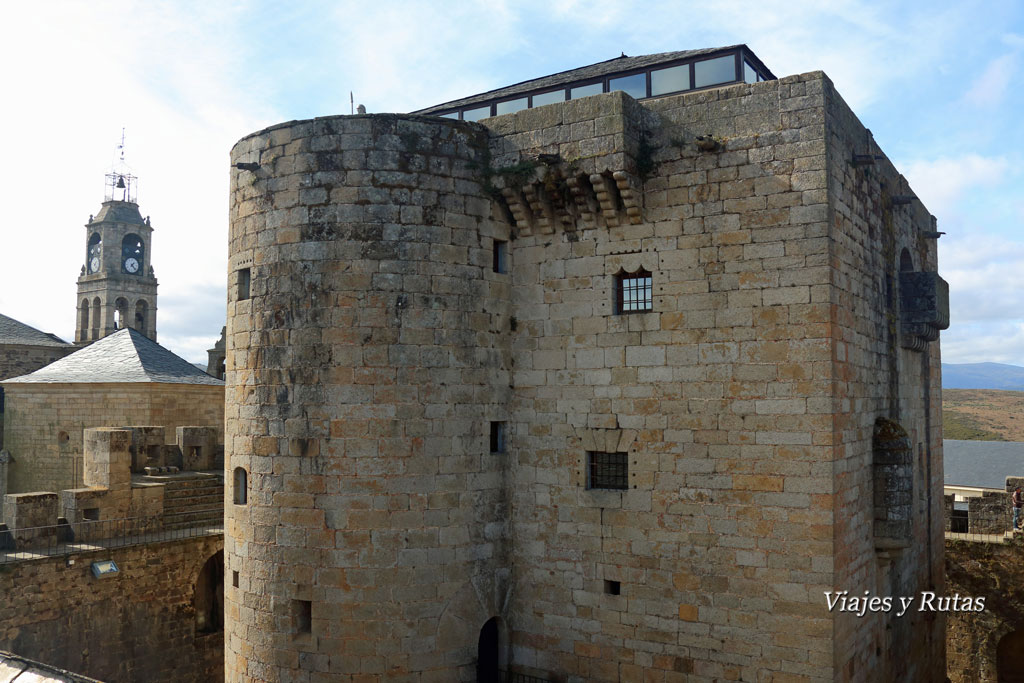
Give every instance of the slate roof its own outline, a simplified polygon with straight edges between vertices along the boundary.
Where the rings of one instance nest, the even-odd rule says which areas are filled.
[[[101,683],[96,679],[91,678],[3,651],[0,651],[0,683],[74,683]]]
[[[94,217],[92,222],[107,221],[137,224],[143,224],[144,222],[139,210],[138,205],[133,202],[111,200],[103,203],[100,212]]]
[[[32,373],[3,381],[9,383],[161,383],[224,385],[223,381],[206,374],[185,360],[133,329],[127,328],[97,341],[86,347]]]
[[[747,54],[754,60],[769,74],[771,73],[747,47],[741,44],[732,46],[668,52],[629,57],[625,55],[587,66],[581,67],[534,79],[464,98],[451,101],[412,112],[416,114],[426,114],[529,92],[546,89],[626,71],[643,68],[671,61],[736,49],[742,47],[747,49]]]
[[[1024,442],[973,441],[969,440],[947,440],[943,440],[944,466],[944,483],[948,486],[964,486],[1005,490],[1005,477],[1010,476],[1024,476]]]
[[[4,315],[0,314],[0,345],[9,344],[55,347],[67,347],[68,343],[51,334],[43,332]]]

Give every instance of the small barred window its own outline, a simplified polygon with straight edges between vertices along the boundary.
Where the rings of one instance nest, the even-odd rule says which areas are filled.
[[[633,273],[621,273],[616,276],[616,312],[620,314],[651,311],[653,307],[652,286],[652,274],[641,269]]]
[[[607,489],[624,490],[628,489],[628,453],[589,452],[588,457],[588,489]]]

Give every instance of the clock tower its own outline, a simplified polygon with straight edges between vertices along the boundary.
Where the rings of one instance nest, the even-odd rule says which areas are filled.
[[[106,175],[105,199],[98,214],[91,216],[86,226],[85,264],[77,283],[77,321],[75,339],[76,344],[85,345],[128,326],[156,341],[157,282],[151,262],[151,245],[152,229],[149,218],[142,219],[136,200],[135,191],[136,178],[127,171],[122,159],[120,168]]]

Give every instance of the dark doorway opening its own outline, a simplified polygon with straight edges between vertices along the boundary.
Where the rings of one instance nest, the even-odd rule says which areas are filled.
[[[224,574],[223,551],[219,551],[207,560],[199,574],[194,595],[194,601],[196,628],[196,633],[211,633],[221,631],[223,627],[223,601],[224,595],[223,578]]]
[[[494,617],[486,622],[480,632],[478,646],[477,683],[499,683],[500,679],[499,664],[499,637],[498,618]]]
[[[1005,635],[997,646],[997,683],[1024,683],[1024,630],[1018,630]]]

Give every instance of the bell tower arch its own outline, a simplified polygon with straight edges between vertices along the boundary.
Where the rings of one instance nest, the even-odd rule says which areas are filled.
[[[85,262],[77,282],[75,344],[85,345],[126,327],[133,328],[156,341],[157,283],[152,265],[152,228],[149,217],[142,219],[136,199],[136,178],[124,163],[122,139],[120,164],[106,176],[105,200],[99,212],[85,224]]]

